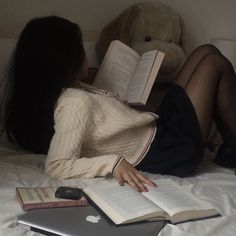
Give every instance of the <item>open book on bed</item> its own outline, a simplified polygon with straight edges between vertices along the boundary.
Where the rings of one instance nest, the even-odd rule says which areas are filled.
[[[122,224],[148,220],[167,220],[173,223],[182,222],[197,219],[202,219],[219,215],[216,209],[208,202],[202,200],[183,187],[176,183],[170,179],[161,179],[156,181],[158,187],[148,187],[149,191],[147,192],[138,192],[127,185],[123,186],[119,186],[118,183],[114,183],[108,182],[107,184],[90,186],[84,189],[85,194],[116,224]]]

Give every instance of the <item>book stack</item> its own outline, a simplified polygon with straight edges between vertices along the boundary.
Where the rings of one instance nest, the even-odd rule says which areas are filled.
[[[85,206],[87,205],[87,201],[85,197],[83,195],[80,199],[76,200],[65,199],[57,198],[55,197],[55,193],[57,189],[57,187],[17,187],[16,190],[16,197],[18,201],[22,208],[26,211],[36,209],[51,208],[66,207]]]

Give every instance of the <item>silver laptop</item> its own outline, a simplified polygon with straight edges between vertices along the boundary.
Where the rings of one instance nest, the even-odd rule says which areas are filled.
[[[82,207],[55,208],[47,209],[33,210],[26,213],[18,218],[18,223],[29,226],[31,230],[47,235],[75,236],[89,236],[93,235],[98,236],[127,236],[125,235],[133,236],[152,236],[157,235],[160,230],[164,227],[165,223],[164,221],[146,222],[142,222],[124,225],[117,226],[113,223],[99,210],[95,207],[90,204],[88,206]]]

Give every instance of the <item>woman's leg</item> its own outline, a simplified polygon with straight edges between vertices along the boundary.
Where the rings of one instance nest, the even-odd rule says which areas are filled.
[[[213,118],[215,119],[221,133],[225,140],[231,140],[235,145],[236,141],[236,109],[235,105],[236,97],[236,79],[234,70],[230,62],[214,47],[210,45],[198,47],[186,62],[179,76],[177,83],[184,88],[194,107],[197,115],[200,126],[203,142],[206,143]]]
[[[178,76],[178,84],[182,86],[181,87],[185,88],[190,79],[193,72],[203,58],[204,58],[210,54],[220,53],[220,51],[215,47],[211,45],[201,45],[192,52],[186,61],[181,70]]]

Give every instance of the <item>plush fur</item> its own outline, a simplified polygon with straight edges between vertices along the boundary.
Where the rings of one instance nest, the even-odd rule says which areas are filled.
[[[129,7],[103,28],[99,39],[96,44],[96,50],[99,61],[101,62],[111,41],[117,39],[123,42],[134,49],[140,54],[153,49],[157,49],[162,51],[166,54],[160,70],[158,82],[172,82],[175,80],[175,76],[181,66],[185,60],[185,55],[182,48],[183,22],[181,16],[173,9],[161,3],[154,1],[156,2],[143,2],[135,4]]]

